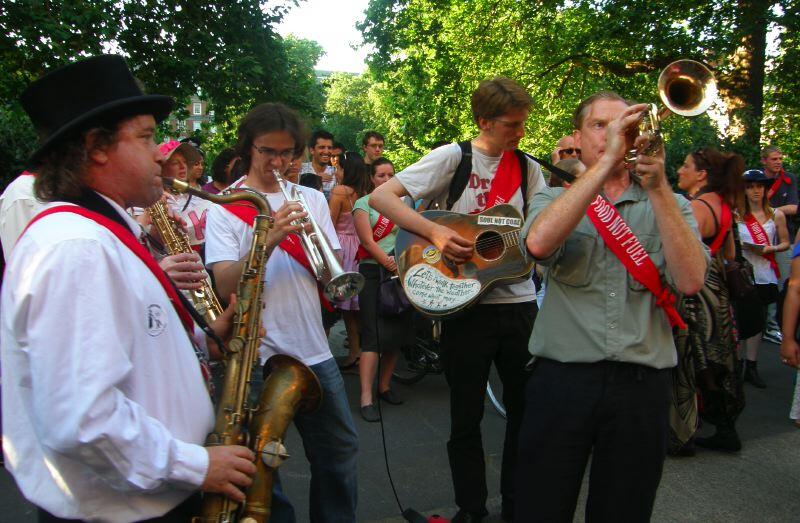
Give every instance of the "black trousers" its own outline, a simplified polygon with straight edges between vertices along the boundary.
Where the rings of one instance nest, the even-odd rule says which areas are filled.
[[[528,343],[538,309],[535,302],[492,305],[476,305],[458,317],[444,321],[442,333],[443,365],[450,392],[451,433],[447,445],[456,503],[459,508],[476,513],[486,513],[487,493],[484,456],[480,426],[484,410],[485,394],[490,368],[493,362],[503,383],[503,400],[507,413],[507,419],[501,473],[501,492],[504,504],[514,506],[514,484],[518,438],[524,405],[524,389],[528,374],[524,368],[529,360]]]
[[[142,521],[139,523],[186,523],[199,514],[201,509],[201,497],[199,493],[195,493],[163,516]],[[38,523],[82,523],[83,520],[65,519],[56,517],[43,509],[38,508]]]
[[[607,361],[587,364],[558,362],[540,358],[536,362],[526,388],[526,408],[520,436],[515,522],[572,522],[587,461],[591,454],[591,467],[585,520],[589,522],[649,522],[666,455],[670,393],[670,369],[658,370],[638,365]]]

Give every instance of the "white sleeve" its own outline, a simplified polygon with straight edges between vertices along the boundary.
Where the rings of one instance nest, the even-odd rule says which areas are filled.
[[[130,355],[141,348],[132,346],[130,318],[135,314],[136,301],[126,299],[130,289],[126,284],[128,277],[118,262],[117,253],[94,240],[73,240],[60,243],[31,265],[28,281],[12,290],[20,294],[14,300],[19,306],[14,317],[15,330],[21,347],[27,354],[31,380],[31,411],[17,415],[28,415],[43,447],[88,466],[116,489],[122,491],[152,491],[166,487],[168,483],[180,488],[195,489],[202,485],[208,466],[208,454],[202,446],[178,440],[161,422],[149,416],[143,407],[128,397],[124,392],[134,371]]]
[[[214,204],[209,207],[207,215],[205,235],[205,256],[206,266],[211,267],[214,263],[222,261],[239,261],[244,255],[242,251],[243,237],[248,229],[246,224],[219,205]]]
[[[461,159],[461,150],[458,144],[454,143],[433,150],[418,161],[397,174],[396,178],[414,200],[422,199],[429,200],[435,199],[448,190],[456,169]]]
[[[42,209],[42,204],[32,198],[21,198],[14,201],[4,209],[2,215],[0,215],[0,241],[2,244],[4,256],[7,261],[10,257],[10,254],[19,237],[25,229],[30,221]]]

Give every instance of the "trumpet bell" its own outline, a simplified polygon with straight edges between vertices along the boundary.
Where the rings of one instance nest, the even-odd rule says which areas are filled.
[[[658,88],[659,96],[667,109],[676,114],[687,117],[696,116],[705,112],[717,98],[717,86],[713,75],[709,69],[700,63],[693,60],[685,59],[670,63],[661,73],[658,80]]]
[[[364,285],[364,277],[360,273],[354,272],[344,272],[332,278],[323,288],[323,293],[328,300],[335,301],[341,301],[353,298],[360,293]]]

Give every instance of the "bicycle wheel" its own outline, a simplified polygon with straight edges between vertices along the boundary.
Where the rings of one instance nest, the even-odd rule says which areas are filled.
[[[503,386],[496,369],[493,365],[490,370],[489,377],[486,388],[487,396],[490,403],[498,414],[504,418],[506,418],[506,411],[502,402]]]
[[[425,350],[423,346],[424,342],[418,339],[416,345],[402,348],[398,357],[397,363],[392,375],[394,380],[403,384],[412,384],[418,382],[427,374],[428,368],[428,364]]]

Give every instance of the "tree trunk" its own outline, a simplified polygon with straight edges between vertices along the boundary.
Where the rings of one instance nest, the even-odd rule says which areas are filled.
[[[739,130],[736,140],[739,149],[753,153],[760,148],[761,122],[763,114],[766,49],[766,39],[772,1],[767,0],[739,0],[740,45],[730,58],[730,72],[720,77],[720,94],[728,105],[733,126]]]

